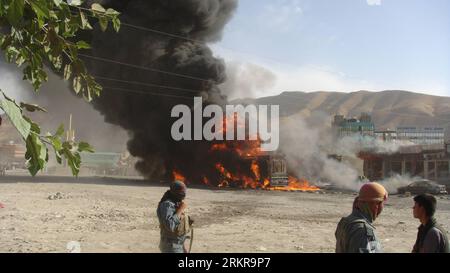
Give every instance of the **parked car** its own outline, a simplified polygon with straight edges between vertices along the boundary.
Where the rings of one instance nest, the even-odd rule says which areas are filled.
[[[437,182],[429,180],[423,179],[425,180],[420,180],[413,182],[407,186],[399,187],[397,190],[399,194],[403,194],[407,192],[411,193],[412,194],[421,194],[425,193],[434,194],[448,194],[445,185],[438,184]]]

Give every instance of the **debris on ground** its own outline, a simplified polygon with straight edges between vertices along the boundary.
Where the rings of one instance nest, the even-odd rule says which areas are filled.
[[[65,197],[62,193],[58,192],[57,193],[53,195],[50,195],[46,198],[50,200],[55,200],[64,199]]]

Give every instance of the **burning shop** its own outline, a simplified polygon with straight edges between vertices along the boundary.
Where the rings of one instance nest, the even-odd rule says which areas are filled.
[[[450,185],[450,163],[449,144],[443,145],[437,143],[432,145],[417,145],[400,147],[398,151],[393,153],[360,152],[359,157],[364,160],[364,174],[372,181],[382,180],[395,174],[404,175],[408,175],[412,177],[416,176],[436,181],[443,184]]]

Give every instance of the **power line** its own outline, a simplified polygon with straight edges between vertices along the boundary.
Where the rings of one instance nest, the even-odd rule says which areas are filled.
[[[162,73],[171,75],[181,77],[204,81],[210,81],[203,79],[194,77],[176,73],[135,65],[112,60],[83,54],[79,54],[77,55],[96,60],[118,64],[135,68],[147,70]],[[94,77],[105,80],[120,82],[129,83],[146,86],[162,88],[167,89],[171,89],[181,91],[196,93],[201,92],[198,90],[188,89],[168,86],[162,85],[132,81],[121,80],[99,76],[94,76]],[[108,87],[108,89],[112,89],[125,91],[126,90],[133,93],[137,93],[144,94],[160,96],[173,97],[181,98],[192,99],[191,97],[172,95],[141,91],[119,88]],[[450,120],[422,115],[411,114],[403,113],[399,113],[389,110],[373,110],[370,112],[386,112],[398,115],[417,117],[426,118],[433,118],[441,121],[450,122]],[[284,94],[279,95],[298,100],[300,99],[298,98]],[[325,105],[333,105],[336,103],[327,103]],[[289,100],[287,103],[292,104],[296,104]],[[0,60],[2,62],[7,63],[6,61]]]
[[[199,40],[180,35],[167,32],[166,31],[158,30],[147,27],[140,26],[128,23],[126,23],[121,20],[121,25],[138,30],[157,34],[174,38],[176,38],[196,43],[201,44],[206,44],[206,41]],[[222,48],[228,51],[235,52],[241,54],[255,57],[260,59],[264,59],[276,63],[286,65],[293,67],[298,67],[293,64],[280,61],[272,58],[255,55],[251,53],[239,50],[233,48],[223,47],[225,46],[215,44],[214,47]],[[80,7],[75,7],[87,11],[96,12],[89,9]],[[96,17],[90,14],[86,15],[95,19]],[[314,69],[319,71],[323,71],[323,69]]]
[[[103,89],[117,90],[125,92],[141,94],[147,95],[162,96],[167,97],[182,98],[192,100],[193,98],[191,97],[175,95],[168,94],[164,94],[152,92],[142,91],[138,90],[134,90],[123,88],[113,87],[103,86],[102,85]],[[145,83],[134,82],[130,81],[126,81],[115,79],[97,76],[93,76],[97,78],[102,78],[107,80],[123,82],[128,82],[138,84],[146,85],[146,86],[163,88],[170,89],[189,91],[198,93],[199,91],[192,90],[174,87],[160,85],[156,85]],[[0,58],[0,62],[7,64],[13,65],[13,63],[9,63],[1,59]]]
[[[124,22],[121,19],[121,25],[136,29],[138,30],[145,31],[162,35],[169,36],[169,37],[183,39],[192,42],[203,44],[205,44],[205,41],[198,40],[194,39],[184,36],[171,33],[146,27],[136,25]],[[73,7],[83,10],[92,12],[96,12],[90,9],[82,7]],[[90,14],[87,15],[90,17],[97,18],[95,17]],[[96,13],[103,14],[98,12]]]
[[[96,79],[105,80],[110,81],[133,84],[146,86],[151,87],[156,87],[166,89],[171,89],[179,91],[183,91],[187,92],[198,93],[201,91],[199,90],[188,89],[175,87],[170,86],[160,85],[148,83],[141,82],[135,81],[120,80],[120,79],[109,78],[101,76],[95,75],[91,75]]]
[[[171,33],[164,31],[142,26],[132,24],[121,21],[121,25],[138,30],[157,34],[174,38],[176,38],[196,43],[201,44],[206,44],[206,41],[199,40],[176,34]],[[298,66],[293,64],[274,59],[269,57],[261,56],[231,48],[229,48],[219,45],[215,44],[214,47],[222,48],[228,51],[235,52],[239,54],[256,57],[256,58],[269,61],[277,64],[286,65],[290,66],[294,68],[298,68]],[[314,70],[322,72],[324,71],[330,73],[334,73],[334,71],[327,69],[311,67]],[[79,7],[75,7],[86,11],[95,12],[87,8]],[[359,79],[359,77],[351,76],[345,76],[349,78]],[[86,15],[90,17],[97,18],[90,14]]]
[[[143,66],[136,65],[122,62],[110,59],[103,58],[90,55],[82,54],[79,53],[78,56],[80,56],[91,59],[95,60],[100,61],[117,64],[138,69],[146,70],[147,71],[156,72],[169,75],[174,76],[190,79],[206,82],[214,82],[211,80],[205,79],[187,75],[156,69]]]
[[[157,93],[152,92],[148,92],[139,90],[134,90],[130,89],[122,88],[115,87],[103,86],[103,89],[114,90],[121,91],[127,93],[133,93],[147,95],[160,96],[167,97],[180,98],[192,100],[193,98],[191,97],[174,95]]]
[[[177,38],[201,44],[205,44],[205,42],[203,41],[197,40],[183,36],[179,35],[173,34],[166,32],[145,27],[135,25],[121,22],[121,25],[125,26],[139,30],[145,31],[162,35],[168,36],[173,38]]]

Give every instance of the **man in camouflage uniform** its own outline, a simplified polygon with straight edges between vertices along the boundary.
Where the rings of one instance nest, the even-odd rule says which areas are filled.
[[[184,200],[186,196],[187,187],[182,181],[174,181],[171,185],[169,190],[164,195],[159,203],[157,210],[157,214],[160,225],[160,244],[159,246],[162,253],[187,253],[187,250],[184,244],[188,233],[191,229],[192,221],[185,211],[187,206]]]
[[[382,185],[377,183],[367,183],[362,186],[357,197],[354,202],[352,213],[348,216],[341,219],[338,225],[335,233],[336,239],[336,253],[373,253],[382,252],[382,248],[379,240],[375,234],[375,230],[373,223],[383,210],[384,203],[387,199],[388,193]]]

